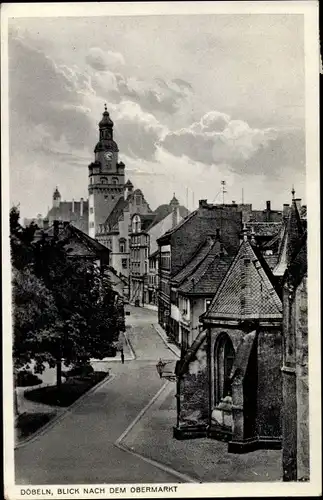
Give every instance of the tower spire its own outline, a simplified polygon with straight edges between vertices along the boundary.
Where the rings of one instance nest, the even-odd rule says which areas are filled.
[[[292,191],[291,189],[292,196],[292,200],[295,200],[295,192],[294,185],[292,185]]]

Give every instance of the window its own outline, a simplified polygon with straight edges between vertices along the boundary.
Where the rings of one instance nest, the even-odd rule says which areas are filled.
[[[112,184],[114,185],[118,185],[118,178],[114,177],[112,179]]]
[[[161,254],[161,267],[162,269],[169,270],[170,268],[170,252],[165,252]]]
[[[212,301],[212,299],[206,299],[205,302],[205,311],[207,311]]]
[[[101,177],[100,180],[102,184],[107,184],[107,182],[108,182],[106,177]]]
[[[119,243],[119,252],[121,253],[125,253],[126,251],[126,242],[125,238],[120,238]]]
[[[123,269],[127,269],[128,265],[127,259],[122,259],[122,267]]]
[[[94,208],[92,207],[90,207],[90,213],[93,214],[94,212]]]
[[[141,228],[141,220],[139,215],[135,215],[132,220],[132,231],[135,233],[140,232]]]
[[[142,198],[140,194],[136,194],[138,195],[135,195],[135,203],[137,206],[141,204],[141,200]]]
[[[94,223],[92,220],[89,225],[90,228],[94,228]]]
[[[148,256],[148,248],[145,248],[145,257],[147,260]]]
[[[224,333],[225,334],[221,334],[215,346],[214,364],[215,384],[214,383],[215,391],[215,403],[218,404],[221,400],[227,396],[231,396],[231,373],[235,356],[234,349],[231,340],[228,335]]]

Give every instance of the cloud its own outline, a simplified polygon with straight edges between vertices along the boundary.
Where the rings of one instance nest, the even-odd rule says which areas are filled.
[[[59,65],[49,57],[41,51],[29,45],[26,40],[14,38],[10,40],[9,49],[9,84],[10,128],[11,148],[14,150],[20,147],[23,141],[26,129],[42,125],[46,131],[57,142],[61,137],[65,137],[70,147],[81,148],[89,141],[89,131],[92,127],[92,119],[86,111],[83,101],[94,93],[89,76],[81,73],[76,67],[69,68],[65,65]]]
[[[110,68],[115,68],[124,65],[125,63],[124,59],[122,54],[118,52],[109,51],[104,51],[98,47],[92,47],[86,56],[86,61],[90,67],[96,70],[101,72],[105,71]]]
[[[192,124],[188,127],[175,131],[169,131],[160,142],[159,145],[174,155],[179,157],[184,156],[192,160],[209,165],[225,165],[233,171],[238,173],[253,174],[263,174],[268,175],[281,168],[304,168],[305,143],[304,134],[298,130],[291,130],[270,128],[260,129],[251,127],[243,120],[232,120],[229,115],[216,111],[211,111],[202,116],[200,121]]]
[[[167,81],[163,79],[159,78],[149,81],[143,80],[133,77],[126,78],[118,74],[118,89],[119,95],[129,98],[141,106],[145,110],[151,112],[159,112],[167,114],[174,114],[179,110],[182,104],[192,92],[192,88],[188,82],[172,80]]]
[[[161,125],[159,121],[150,113],[144,112],[139,105],[131,101],[124,101],[115,107],[115,113],[113,117],[115,124],[115,132],[119,139],[119,147],[123,153],[133,158],[140,158],[144,160],[153,160],[155,157],[157,144],[163,135],[167,134],[167,129]]]

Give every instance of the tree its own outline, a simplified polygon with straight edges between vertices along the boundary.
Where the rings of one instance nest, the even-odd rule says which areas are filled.
[[[17,267],[14,277],[14,354],[17,367],[32,359],[36,362],[35,372],[42,372],[45,361],[52,367],[57,366],[57,388],[60,389],[61,380],[62,360],[69,364],[88,363],[91,357],[103,357],[105,351],[118,337],[120,332],[124,327],[122,312],[108,278],[92,262],[70,256],[66,247],[68,242],[57,237],[47,239],[45,234],[37,241],[32,241],[35,228],[21,228],[17,214],[13,212],[11,226],[13,265]]]

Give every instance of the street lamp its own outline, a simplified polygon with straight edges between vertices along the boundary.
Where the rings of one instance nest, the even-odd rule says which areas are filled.
[[[161,378],[162,378],[163,370],[166,364],[167,363],[163,362],[160,358],[159,361],[156,366],[157,371],[160,377]]]

